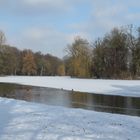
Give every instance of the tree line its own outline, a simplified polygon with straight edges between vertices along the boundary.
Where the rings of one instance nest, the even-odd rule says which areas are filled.
[[[66,49],[67,54],[63,59],[53,56],[49,54],[43,54],[40,52],[32,52],[32,50],[20,50],[15,47],[10,46],[5,44],[6,37],[2,31],[0,31],[0,75],[42,75],[40,76],[46,75],[51,76],[58,75],[62,76],[66,75],[74,77],[85,78],[93,78],[116,79],[135,79],[140,77],[140,27],[134,29],[132,25],[131,26],[119,28],[113,28],[110,32],[106,34],[101,38],[99,38],[93,42],[90,43],[89,41],[85,39],[80,37],[76,37],[72,44],[69,44]]]
[[[52,76],[57,75],[65,75],[65,73],[64,64],[62,60],[57,57],[53,56],[49,54],[45,54],[45,55],[40,52],[32,52],[32,50],[28,50],[28,49],[22,51],[18,49],[15,47],[8,45],[4,44],[6,39],[4,34],[1,30],[0,32],[0,75],[48,75]]]
[[[80,37],[76,38],[74,42],[70,45],[68,46],[67,50],[68,54],[64,61],[65,63],[66,74],[76,77],[89,77],[109,79],[135,79],[140,77],[140,27],[134,29],[132,25],[130,26],[118,28],[113,28],[109,33],[105,34],[102,38],[98,38],[98,39],[91,43],[90,43],[85,39],[80,38]]]

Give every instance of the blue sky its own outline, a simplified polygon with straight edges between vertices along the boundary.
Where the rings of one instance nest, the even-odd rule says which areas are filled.
[[[140,1],[138,0],[77,0],[55,0],[57,1],[49,0],[0,0],[0,29],[6,34],[7,38],[7,43],[15,46],[20,49],[28,48],[34,51],[40,51],[43,53],[50,53],[59,57],[63,57],[66,53],[64,50],[67,46],[69,44],[74,40],[74,37],[78,35],[89,40],[90,41],[94,41],[97,37],[101,37],[107,32],[108,32],[114,27],[118,27],[133,24],[136,26],[140,26]]]

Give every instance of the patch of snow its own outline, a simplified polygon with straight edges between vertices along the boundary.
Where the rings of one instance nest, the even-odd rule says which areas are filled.
[[[32,103],[30,103],[23,101],[19,101],[12,99],[0,98],[0,140],[131,140],[136,139],[134,140],[139,140],[140,136],[140,117],[129,116],[114,114],[104,113],[92,111],[89,111],[81,109],[73,109],[62,107],[56,107]]]
[[[51,77],[47,76],[7,76],[5,77],[0,77],[0,82],[9,83],[16,83],[24,85],[28,85],[46,87],[57,88],[61,89],[62,88],[68,90],[73,90],[77,91],[94,93],[99,94],[118,95],[125,96],[140,97],[140,80],[106,80],[88,79],[82,79],[66,77],[50,76]]]

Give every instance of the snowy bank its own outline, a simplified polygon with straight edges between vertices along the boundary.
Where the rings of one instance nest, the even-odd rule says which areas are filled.
[[[106,113],[102,113],[93,111],[89,111],[80,109],[73,109],[61,107],[57,107],[49,106],[21,101],[14,100],[12,99],[0,98],[0,140],[94,140],[131,140],[136,139],[134,140],[139,140],[140,136],[140,117],[129,116],[112,114]]]
[[[42,76],[9,76],[5,77],[0,77],[0,82],[9,83],[16,83],[26,85],[39,86],[43,87],[62,88],[68,90],[72,90],[72,89],[76,91],[86,92],[95,93],[113,95],[129,96],[136,97],[140,97],[140,80],[106,80],[88,79],[82,79],[66,77],[60,77],[54,76],[50,77],[46,76],[40,77]]]

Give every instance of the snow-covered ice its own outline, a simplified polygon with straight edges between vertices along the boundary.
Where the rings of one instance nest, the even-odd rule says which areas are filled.
[[[73,109],[62,107],[56,107],[32,103],[30,103],[23,101],[19,101],[12,99],[0,98],[0,140],[140,140],[140,117],[113,114],[96,112],[94,111],[89,111],[81,109]]]
[[[140,140],[140,117],[131,116],[115,114],[104,113],[79,109],[73,109],[62,107],[44,105],[33,103],[29,103],[24,101],[20,101],[12,99],[0,98],[0,140],[135,140]],[[66,77],[55,77],[23,76],[8,76],[6,77],[0,77],[0,82],[9,83],[16,83],[24,85],[29,85],[45,87],[60,88],[85,92],[97,93],[118,95],[127,96],[133,96],[140,97],[140,81],[134,80],[131,81],[127,80],[103,80],[85,79],[81,79]]]
[[[55,77],[41,76],[8,76],[4,77],[0,77],[0,82],[16,83],[25,85],[29,85],[45,87],[60,88],[62,88],[68,90],[72,90],[84,92],[97,93],[101,94],[118,95],[125,96],[140,97],[140,80],[106,80],[88,79],[82,79],[66,77],[61,77],[53,76]]]

